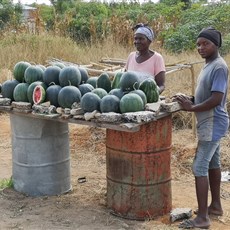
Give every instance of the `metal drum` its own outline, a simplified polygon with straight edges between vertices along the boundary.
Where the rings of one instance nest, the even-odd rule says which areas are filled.
[[[170,167],[171,157],[171,148],[172,122],[171,115],[140,126],[140,130],[137,132],[126,132],[107,129],[106,146],[106,160],[107,166],[106,170],[107,174],[107,205],[113,214],[120,216],[124,218],[139,220],[151,219],[157,216],[163,215],[169,212],[172,207],[171,182],[171,171]]]
[[[40,119],[36,119],[26,116],[10,114],[12,142],[12,159],[13,163],[12,168],[13,173],[12,177],[13,181],[14,189],[18,191],[29,195],[30,196],[57,195],[68,192],[71,188],[70,179],[70,167],[69,134],[68,123],[63,123],[55,121]]]

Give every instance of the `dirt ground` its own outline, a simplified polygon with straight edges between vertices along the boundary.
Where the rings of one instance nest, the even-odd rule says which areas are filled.
[[[47,230],[60,230],[64,229],[77,230],[124,230],[177,229],[179,221],[172,223],[169,220],[169,214],[152,220],[141,221],[129,220],[117,217],[111,214],[106,206],[106,177],[105,154],[105,130],[86,126],[74,125],[69,125],[70,135],[71,161],[71,177],[72,191],[66,194],[56,196],[34,197],[30,197],[20,193],[11,188],[5,188],[0,190],[0,230],[10,229]],[[194,180],[190,168],[196,144],[196,141],[193,136],[191,130],[183,130],[179,131],[173,130],[172,165],[172,198],[173,208],[190,208],[194,211],[197,206],[194,185]],[[0,183],[4,178],[9,179],[12,174],[12,167],[11,144],[10,124],[8,115],[0,114]],[[221,195],[224,214],[222,217],[211,217],[212,225],[210,229],[218,229],[225,230],[230,229],[230,182],[224,182],[221,186]],[[229,135],[224,141],[224,165],[223,169],[230,170],[229,151]],[[81,177],[86,177],[86,183],[79,183],[77,179]]]

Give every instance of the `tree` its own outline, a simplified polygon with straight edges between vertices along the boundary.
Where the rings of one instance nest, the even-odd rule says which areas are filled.
[[[182,2],[183,4],[184,2],[184,10],[190,8],[192,3],[192,0],[160,0],[160,3],[163,3],[168,6],[172,6],[177,5],[177,4]]]
[[[6,26],[6,25],[10,24],[11,20],[15,17],[15,8],[12,1],[10,0],[0,0],[0,28],[1,30],[5,28]]]
[[[60,14],[64,14],[66,10],[67,11],[70,8],[74,6],[77,1],[71,0],[50,0],[51,3],[55,9],[56,13]]]

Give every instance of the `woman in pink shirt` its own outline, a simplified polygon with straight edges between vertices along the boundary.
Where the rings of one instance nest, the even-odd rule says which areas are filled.
[[[156,82],[159,87],[159,93],[162,93],[165,88],[165,64],[162,56],[158,52],[150,50],[149,47],[154,38],[154,34],[151,28],[141,23],[142,24],[137,24],[134,28],[135,32],[134,33],[134,44],[137,50],[138,51],[131,52],[128,58],[125,68],[126,71],[133,71],[144,72],[149,74],[152,75]]]

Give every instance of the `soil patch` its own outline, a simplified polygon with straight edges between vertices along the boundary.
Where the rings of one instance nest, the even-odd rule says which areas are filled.
[[[5,188],[0,191],[0,229],[19,229],[38,230],[42,229],[59,230],[65,229],[76,230],[115,230],[128,229],[132,230],[153,229],[178,229],[178,222],[170,223],[169,218],[169,214],[152,220],[140,221],[129,220],[117,217],[111,214],[106,206],[106,176],[105,143],[105,130],[86,126],[74,125],[69,125],[70,133],[71,165],[71,183],[73,188],[71,192],[59,196],[39,197],[33,198],[20,193],[11,188]],[[178,131],[174,130],[173,135],[172,160],[171,170],[172,174],[172,186],[173,208],[183,208],[188,207],[194,210],[197,208],[194,181],[191,170],[191,165],[196,146],[196,141],[192,134],[192,130],[182,130]],[[0,137],[1,141],[0,146],[0,180],[11,178],[12,172],[11,139],[9,116],[4,114],[0,114]],[[230,229],[230,183],[226,182],[221,184],[221,194],[224,211],[223,217],[211,217],[212,223],[212,229],[218,229],[225,230]],[[224,165],[222,170],[229,170],[229,136],[223,140],[222,156]],[[77,178],[86,177],[86,182],[80,184]]]

